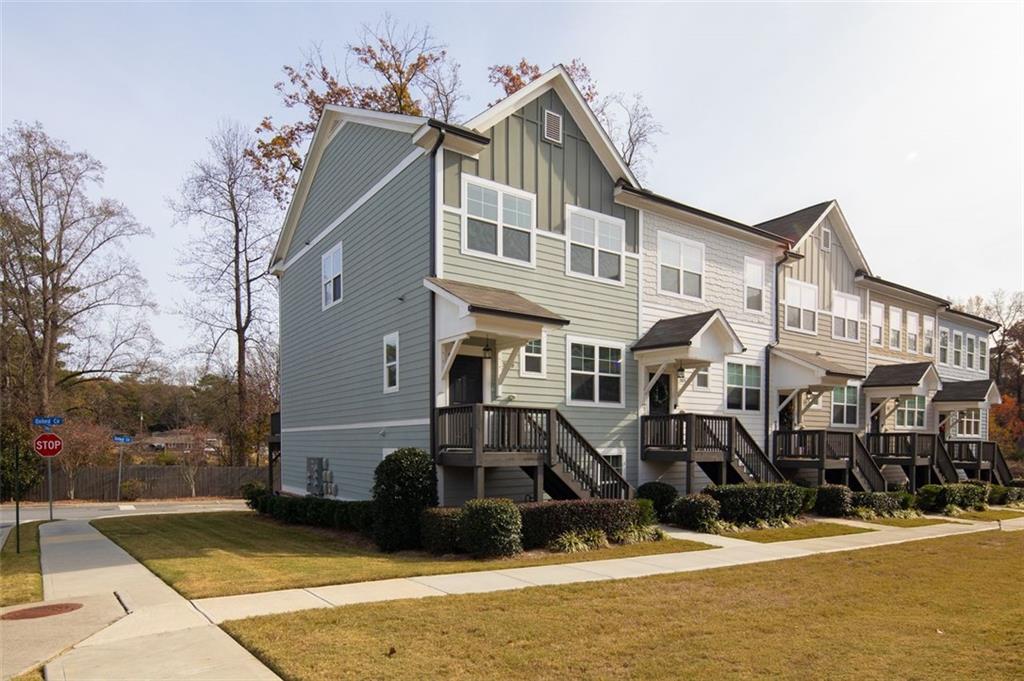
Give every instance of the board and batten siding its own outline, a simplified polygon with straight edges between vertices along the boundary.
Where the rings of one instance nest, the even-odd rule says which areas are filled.
[[[785,265],[780,280],[780,300],[785,300],[785,278],[789,277],[818,286],[818,309],[832,311],[832,290],[861,296],[855,281],[856,268],[843,247],[829,215],[818,225],[794,251],[805,257]],[[823,251],[821,247],[821,226],[827,226],[833,231],[830,251]]]
[[[305,493],[307,457],[327,457],[339,498],[368,499],[374,470],[385,448],[429,445],[429,294],[421,283],[430,272],[430,238],[429,161],[426,154],[407,167],[286,270],[280,278],[280,360],[282,432],[282,482],[288,492]],[[373,152],[338,163],[321,162],[300,220],[314,235],[340,216],[365,191],[348,193],[347,202],[335,202],[338,189],[353,184],[370,187],[395,167],[400,160],[416,149],[406,134],[404,148],[395,148],[393,130],[372,130],[380,133],[381,155],[391,159],[383,164]],[[322,310],[321,257],[339,242],[343,243],[343,301]],[[399,332],[399,391],[383,393],[383,336]],[[327,149],[325,161],[331,161],[336,153],[345,154],[355,138],[364,139],[369,133],[358,125],[346,125]],[[293,253],[303,248],[304,241],[297,237],[291,247]],[[308,210],[317,210],[315,217],[306,215]]]

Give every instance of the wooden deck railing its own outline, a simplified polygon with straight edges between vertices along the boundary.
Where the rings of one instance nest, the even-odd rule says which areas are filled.
[[[860,438],[855,436],[853,439],[852,447],[851,471],[855,470],[865,477],[868,484],[873,491],[887,491],[887,483],[883,474],[877,463],[865,447],[863,442]]]
[[[867,433],[864,437],[866,447],[873,456],[896,457],[909,457],[914,455],[914,433]]]
[[[820,460],[824,459],[839,460],[848,460],[852,454],[853,446],[853,433],[816,429],[810,430],[776,431],[773,435],[773,450],[775,458],[783,458]]]
[[[694,414],[647,415],[641,417],[641,435],[643,446],[668,450],[683,451],[689,447],[689,434],[693,429]]]
[[[946,444],[950,457],[955,464],[976,466],[980,464],[982,460],[982,441],[950,440]]]
[[[784,477],[738,419],[733,419],[735,431],[734,437],[735,455],[751,473],[757,481],[779,483],[784,481]]]
[[[941,438],[936,438],[935,445],[935,453],[933,459],[934,463],[945,483],[954,483],[959,481],[959,479],[956,467],[945,444]]]
[[[736,417],[685,413],[663,415],[648,415],[641,418],[642,451],[659,450],[677,452],[684,455],[698,453],[721,453],[725,463],[729,464],[734,457],[739,460],[755,479],[761,482],[779,482],[784,478],[751,435]]]

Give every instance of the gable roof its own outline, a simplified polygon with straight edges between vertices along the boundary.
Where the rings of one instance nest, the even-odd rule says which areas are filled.
[[[865,388],[878,387],[891,387],[914,386],[919,385],[929,371],[935,372],[932,362],[917,362],[888,365],[879,365],[874,368],[861,386]]]
[[[996,390],[995,382],[990,379],[969,381],[952,381],[944,382],[942,389],[934,395],[933,402],[964,402],[985,401],[989,399],[990,391]],[[998,391],[996,391],[995,399],[999,397]]]
[[[553,89],[560,97],[614,182],[622,179],[639,188],[640,183],[631,171],[605,130],[563,66],[557,65],[514,93],[496,103],[467,122],[464,127],[480,132],[486,131],[539,95]]]
[[[831,213],[836,219],[831,223],[834,234],[843,247],[855,270],[862,270],[870,274],[870,267],[837,201],[829,200],[799,210],[755,225],[754,227],[783,237],[792,242],[792,249],[797,249],[813,230]]]
[[[731,327],[720,310],[716,309],[705,312],[684,316],[660,320],[653,325],[650,330],[631,347],[633,352],[674,347],[683,347],[691,345],[694,339],[717,317],[741,348],[742,344],[735,332]]]
[[[502,316],[507,316],[560,325],[569,324],[568,320],[531,301],[519,294],[508,290],[434,277],[424,278],[425,285],[436,292],[442,291],[466,304],[470,313],[478,313]]]
[[[853,379],[864,378],[863,372],[846,367],[831,360],[818,353],[810,353],[780,348],[773,348],[772,354],[794,361],[801,362],[823,371],[828,376]]]

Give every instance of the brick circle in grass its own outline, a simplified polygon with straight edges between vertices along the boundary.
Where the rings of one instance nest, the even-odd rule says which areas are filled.
[[[26,608],[9,612],[0,616],[1,620],[14,620],[33,619],[53,616],[63,614],[77,610],[84,606],[80,603],[54,603]]]

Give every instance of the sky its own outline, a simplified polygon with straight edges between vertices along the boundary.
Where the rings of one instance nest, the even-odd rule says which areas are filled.
[[[487,66],[527,58],[544,66],[580,57],[590,68],[601,92],[639,92],[666,130],[645,173],[645,187],[682,202],[752,224],[828,199],[838,200],[875,274],[955,300],[1002,289],[1024,290],[1024,3],[526,4],[157,3],[151,4],[5,2],[0,7],[0,124],[39,120],[50,134],[98,158],[108,167],[103,194],[122,200],[152,233],[130,245],[160,308],[151,324],[170,355],[189,344],[189,328],[174,312],[189,293],[173,276],[189,227],[174,224],[167,204],[220,122],[232,119],[254,127],[265,114],[292,121],[273,86],[285,64],[298,64],[303,51],[316,42],[340,59],[363,23],[375,23],[386,9],[401,23],[428,24],[459,63],[469,100],[459,111],[467,119],[498,96],[487,80]]]

